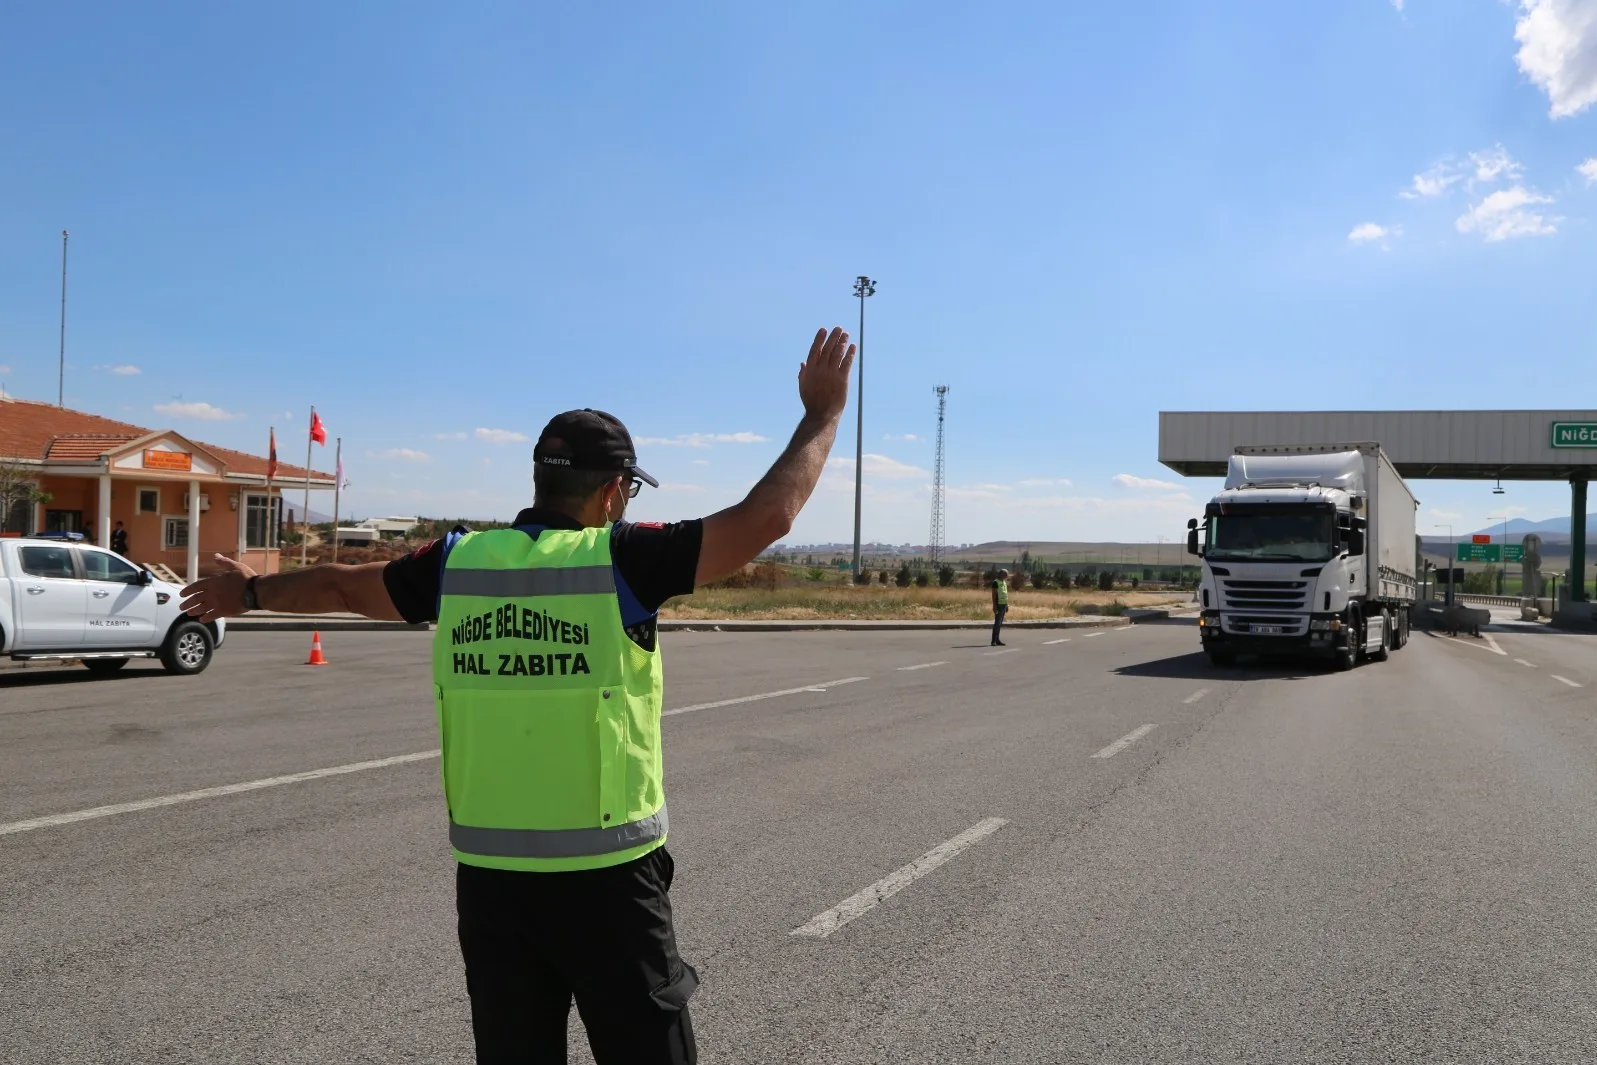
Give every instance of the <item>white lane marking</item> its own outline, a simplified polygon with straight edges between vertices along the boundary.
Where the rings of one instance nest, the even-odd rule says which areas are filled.
[[[924,663],[902,667],[898,667],[898,671],[913,671],[940,666],[948,663],[945,661],[936,661],[932,662]]]
[[[1535,664],[1521,658],[1516,658],[1514,661],[1518,664],[1530,668],[1536,668]]]
[[[1101,631],[1088,634],[1083,638],[1091,638],[1098,637],[1104,635],[1104,632]]]
[[[868,677],[849,677],[806,686],[687,706],[664,711],[662,717],[690,712],[758,701],[795,694],[815,692],[823,692],[836,687],[868,680]]]
[[[1003,654],[1013,653],[1019,649],[1015,648],[1003,648],[1005,649],[996,650],[982,653],[985,656],[1004,655]]]
[[[1094,754],[1092,758],[1106,759],[1114,756],[1153,730],[1157,726],[1153,724],[1146,724],[1134,730],[1130,733]]]
[[[1196,703],[1209,693],[1210,689],[1205,688],[1199,690],[1183,700],[1183,703],[1188,705]]]
[[[1070,642],[1070,638],[1062,638],[1053,640],[1045,641],[1043,645],[1056,645]]]
[[[872,909],[916,880],[928,874],[983,838],[993,833],[1007,823],[1006,819],[994,817],[984,820],[956,836],[940,844],[911,862],[793,930],[790,935],[823,938]]]
[[[1482,643],[1466,637],[1453,637],[1437,634],[1436,638],[1444,642],[1473,649],[1477,649],[1487,653],[1494,653],[1494,649]],[[1498,648],[1495,653],[1506,654]]]
[[[1493,651],[1500,656],[1506,656],[1507,652],[1500,647],[1491,633],[1485,631],[1482,635],[1484,639]]]
[[[1556,675],[1552,675],[1553,679],[1573,688],[1580,688],[1584,686],[1563,676]]]
[[[241,793],[322,778],[436,758],[440,753],[439,749],[430,750],[238,783],[207,788],[176,794],[52,815],[0,825],[0,836],[94,819]]]

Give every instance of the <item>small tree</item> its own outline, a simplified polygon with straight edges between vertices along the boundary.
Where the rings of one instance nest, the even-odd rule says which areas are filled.
[[[889,582],[890,574],[885,568],[879,571],[878,577],[879,585],[886,586]]]
[[[915,586],[922,588],[927,588],[930,584],[930,575],[927,571],[923,570],[916,574],[915,579]]]
[[[903,562],[900,566],[895,578],[896,587],[904,588],[909,586],[913,578],[910,568],[907,562]]]
[[[861,571],[854,576],[854,583],[861,586],[868,585],[871,581],[871,572],[867,569],[862,568]]]
[[[939,568],[938,575],[938,583],[940,587],[948,587],[952,585],[956,578],[956,572],[953,566],[949,564],[944,564]]]
[[[25,471],[20,465],[9,463],[0,463],[0,530],[7,530],[14,511],[49,502],[52,498],[50,494],[41,490],[34,479],[36,475]]]
[[[1100,591],[1111,591],[1114,586],[1114,574],[1112,570],[1104,570],[1098,577],[1097,586]]]

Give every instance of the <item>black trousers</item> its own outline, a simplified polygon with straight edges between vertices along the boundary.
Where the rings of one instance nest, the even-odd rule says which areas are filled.
[[[1007,611],[1007,605],[1000,605],[994,607],[994,621],[992,633],[992,641],[995,645],[999,642],[1001,630]]]
[[[597,1065],[690,1065],[698,1059],[686,1002],[698,984],[698,975],[677,953],[668,894],[675,865],[663,846],[638,860],[606,869],[556,873],[515,872],[457,865],[457,911],[478,1062],[487,1065],[566,1063],[568,1015],[574,998]]]

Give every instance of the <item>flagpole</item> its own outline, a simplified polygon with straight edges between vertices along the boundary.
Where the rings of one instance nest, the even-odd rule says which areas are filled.
[[[301,562],[302,569],[307,562],[309,527],[309,495],[310,489],[309,482],[313,439],[311,433],[315,423],[316,414],[314,406],[312,406],[307,432],[307,458],[305,467],[304,496],[304,508],[301,515],[302,521],[302,539]]]
[[[280,539],[281,527],[273,501],[273,478],[275,471],[275,426],[270,426],[269,431],[269,451],[266,482],[266,510],[263,524],[262,553],[262,573],[268,572],[269,553],[274,539]]]
[[[337,563],[339,541],[338,540],[338,528],[340,509],[340,501],[342,482],[341,437],[336,439],[336,445],[337,457],[335,471],[335,497],[333,521],[333,538],[332,563]]]

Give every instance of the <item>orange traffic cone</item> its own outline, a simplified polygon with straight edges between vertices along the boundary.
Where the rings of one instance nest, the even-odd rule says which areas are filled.
[[[312,666],[324,666],[329,664],[323,653],[319,631],[313,633],[313,639],[309,658],[306,664]]]

